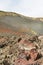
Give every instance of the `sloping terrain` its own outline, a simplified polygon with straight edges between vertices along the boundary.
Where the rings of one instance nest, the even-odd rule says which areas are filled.
[[[33,18],[24,16],[17,13],[9,12],[0,11],[0,65],[43,65],[43,18]]]
[[[22,15],[16,13],[10,12],[6,12],[0,11],[0,27],[13,30],[19,32],[28,32],[26,33],[32,32],[32,30],[39,34],[43,34],[43,21],[42,23],[43,19],[43,18],[36,18],[26,17]]]

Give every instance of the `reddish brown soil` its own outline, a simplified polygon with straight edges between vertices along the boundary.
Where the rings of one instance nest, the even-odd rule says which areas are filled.
[[[23,34],[21,32],[17,32],[13,30],[9,29],[5,28],[7,29],[3,28],[0,28],[0,33],[11,33],[19,35]]]

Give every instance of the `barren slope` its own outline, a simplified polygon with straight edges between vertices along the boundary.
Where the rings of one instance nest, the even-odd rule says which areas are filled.
[[[8,29],[19,32],[27,32],[27,33],[35,31],[35,32],[39,34],[43,34],[43,21],[42,23],[43,19],[43,18],[36,18],[26,17],[22,15],[16,13],[10,12],[6,12],[0,11],[0,30],[4,29]]]

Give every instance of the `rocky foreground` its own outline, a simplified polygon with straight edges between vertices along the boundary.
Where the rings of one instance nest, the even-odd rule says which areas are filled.
[[[0,65],[43,65],[43,36],[32,35],[32,36],[27,35],[23,36],[22,35],[18,36],[13,34],[2,34],[4,35],[0,34]]]

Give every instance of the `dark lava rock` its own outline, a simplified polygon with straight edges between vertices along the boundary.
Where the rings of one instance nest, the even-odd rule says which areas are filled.
[[[10,65],[10,63],[6,60],[4,60],[3,63],[5,65]]]

